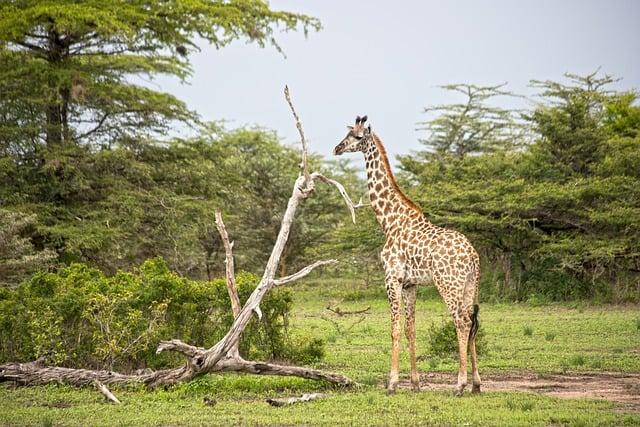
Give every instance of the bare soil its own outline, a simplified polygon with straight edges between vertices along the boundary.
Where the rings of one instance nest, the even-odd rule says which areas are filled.
[[[564,398],[589,398],[609,400],[621,404],[624,409],[635,412],[640,412],[640,373],[583,373],[561,374],[537,374],[525,372],[517,372],[504,375],[487,375],[482,377],[482,391],[516,391],[538,393]],[[421,375],[421,390],[454,390],[457,379],[457,374],[439,373],[430,373]],[[401,388],[410,388],[410,383],[407,379],[400,383]],[[470,383],[466,392],[470,392],[471,384]]]

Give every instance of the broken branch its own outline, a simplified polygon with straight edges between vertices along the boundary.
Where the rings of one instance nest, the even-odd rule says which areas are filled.
[[[295,120],[297,129],[299,133],[301,138],[302,148],[302,163],[301,165],[306,182],[308,182],[310,176],[308,170],[308,146],[304,134],[303,128],[298,115],[296,112],[291,99],[288,87],[289,86],[285,85],[284,93],[287,102],[291,110]]]
[[[319,399],[326,397],[326,395],[322,393],[308,393],[301,396],[302,397],[278,398],[270,398],[266,401],[271,405],[277,407],[303,402]]]
[[[308,275],[311,271],[317,267],[324,265],[336,264],[339,262],[334,259],[330,260],[325,260],[317,261],[314,263],[305,267],[299,271],[291,275],[276,279],[273,280],[274,285],[279,286],[299,279]]]
[[[348,311],[344,311],[337,307],[335,309],[330,306],[327,306],[326,309],[332,312],[341,317],[347,315],[360,314],[365,313],[369,311],[371,307],[369,305],[367,308],[360,310]]]
[[[120,404],[121,403],[104,384],[97,380],[95,380],[94,383],[97,389],[104,395],[106,399],[116,404]]]
[[[221,212],[218,208],[215,212],[215,222],[223,243],[225,250],[225,265],[227,289],[231,302],[234,318],[238,316],[241,307],[237,291],[235,279],[233,252],[232,253],[233,246],[233,242],[230,242],[228,234],[222,218]]]
[[[311,176],[312,180],[313,179],[317,178],[326,183],[335,186],[338,190],[342,196],[351,214],[353,223],[356,224],[355,209],[356,207],[347,193],[343,185],[337,181],[327,177],[315,171]],[[358,208],[361,207],[359,202]]]

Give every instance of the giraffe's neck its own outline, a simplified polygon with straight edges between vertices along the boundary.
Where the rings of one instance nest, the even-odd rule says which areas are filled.
[[[368,185],[368,190],[370,201],[378,222],[386,234],[391,231],[399,216],[422,215],[420,208],[407,198],[398,186],[390,166],[386,152],[379,138],[374,134],[372,134],[368,149],[365,153],[365,162]]]

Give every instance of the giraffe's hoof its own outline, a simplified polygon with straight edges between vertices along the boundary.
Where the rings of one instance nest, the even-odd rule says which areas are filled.
[[[472,389],[472,393],[477,394],[481,393],[481,385],[479,384],[473,384]]]
[[[454,396],[459,397],[463,396],[465,385],[462,385],[457,387],[454,393]]]
[[[411,387],[412,391],[419,392],[420,390],[420,386],[418,382],[412,382]]]
[[[386,392],[387,395],[392,395],[396,393],[397,385],[398,385],[397,381],[390,381],[388,384]]]

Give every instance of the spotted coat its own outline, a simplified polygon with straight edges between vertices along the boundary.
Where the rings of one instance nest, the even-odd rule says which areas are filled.
[[[478,373],[475,346],[475,331],[477,327],[477,301],[480,275],[479,256],[469,241],[462,233],[432,224],[424,215],[420,208],[403,194],[394,177],[382,142],[370,129],[363,126],[367,116],[356,118],[356,127],[349,127],[349,134],[335,147],[334,154],[359,151],[364,153],[369,195],[371,206],[386,237],[381,253],[381,258],[385,273],[385,283],[392,314],[392,352],[388,391],[395,391],[398,381],[400,312],[403,301],[405,312],[405,332],[409,342],[412,385],[416,390],[419,386],[415,351],[415,321],[416,285],[433,284],[437,288],[454,320],[457,332],[460,354],[460,364],[456,394],[461,395],[467,383],[466,362],[467,348],[471,354],[473,373],[473,392],[480,392],[480,378]]]

